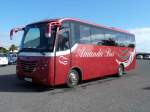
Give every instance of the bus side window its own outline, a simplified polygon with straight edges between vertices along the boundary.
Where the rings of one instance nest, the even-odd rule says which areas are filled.
[[[79,25],[79,31],[80,37],[79,42],[83,44],[90,44],[91,42],[91,33],[90,35],[91,31],[90,33],[90,27],[85,25]]]
[[[122,33],[117,33],[116,36],[116,45],[119,47],[125,47],[126,45],[126,35]]]
[[[93,34],[91,36],[92,40],[92,44],[97,45],[103,45],[104,40],[103,42],[104,38],[104,30],[102,29],[94,28],[93,26],[91,33]]]
[[[115,38],[116,35],[114,34],[116,33],[110,30],[105,30],[104,34],[105,32],[104,44],[102,45],[111,46],[115,46],[116,45]]]
[[[76,26],[77,26],[75,22],[74,24],[73,22],[69,25],[71,25],[71,29],[70,34],[71,32],[70,36],[71,34],[71,46],[72,46],[77,43],[79,39],[77,35]]]
[[[63,32],[61,32],[58,37],[59,39],[58,40],[57,51],[64,51],[69,49],[69,32],[67,31]]]
[[[130,35],[128,35],[129,44],[128,47],[133,48],[135,47],[135,37]]]

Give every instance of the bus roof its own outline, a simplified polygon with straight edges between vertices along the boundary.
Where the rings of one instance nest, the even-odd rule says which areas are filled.
[[[43,23],[54,22],[59,22],[60,19],[47,19],[43,20],[31,23],[26,26],[30,25]]]
[[[93,23],[81,20],[72,18],[57,18],[55,19],[48,19],[44,20],[29,24],[29,25],[41,23],[54,22],[60,22],[61,24],[61,22],[69,20],[83,23],[98,27],[107,29],[119,32],[133,35],[135,34],[129,32],[125,30],[120,29],[115,27],[109,27],[101,25],[100,25]]]

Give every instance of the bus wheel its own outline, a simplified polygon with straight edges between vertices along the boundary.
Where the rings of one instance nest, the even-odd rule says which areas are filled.
[[[124,68],[123,65],[119,65],[118,69],[118,73],[117,76],[119,77],[123,76],[124,72]]]
[[[79,81],[79,73],[75,70],[71,70],[68,75],[67,82],[67,86],[71,88],[72,88],[76,87]]]

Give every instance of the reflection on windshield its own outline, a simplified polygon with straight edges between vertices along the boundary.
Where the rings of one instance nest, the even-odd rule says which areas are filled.
[[[31,28],[27,31],[24,41],[24,46],[22,47],[27,48],[37,48],[40,44],[40,29],[38,28]]]
[[[55,36],[55,29],[52,30],[52,33],[50,38],[46,38],[45,36],[45,32],[47,27],[46,26],[48,25],[43,24],[45,25],[41,25],[27,26],[25,29],[25,31],[24,36],[22,41],[21,50],[26,51],[48,51],[52,52],[53,51]]]

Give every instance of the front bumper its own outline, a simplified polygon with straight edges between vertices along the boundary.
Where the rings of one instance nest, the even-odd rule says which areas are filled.
[[[17,76],[19,79],[28,81],[34,83],[45,85],[49,85],[49,67],[48,63],[43,63],[42,64],[41,59],[38,58],[33,60],[34,59],[30,60],[31,59],[25,60],[24,57],[21,61],[21,59],[17,60],[16,68],[16,72]]]
[[[0,61],[0,65],[8,65],[8,61]]]

